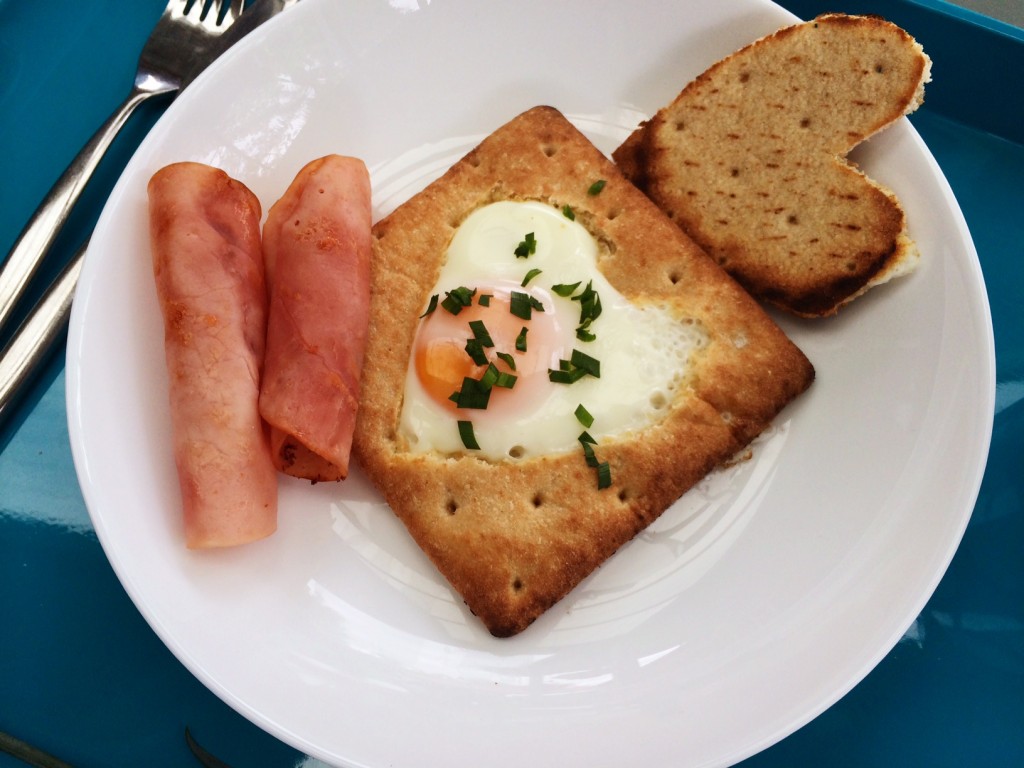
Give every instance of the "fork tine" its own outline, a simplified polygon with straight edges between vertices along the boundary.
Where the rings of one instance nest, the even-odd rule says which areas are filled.
[[[180,17],[187,18],[194,23],[199,23],[206,15],[206,7],[210,0],[170,0],[170,5],[176,5],[176,15]]]
[[[238,18],[246,0],[196,0],[196,5],[206,5],[199,20],[203,27],[210,32],[222,32]]]
[[[219,27],[230,25],[237,18],[237,14],[234,9],[235,0],[213,0],[208,12],[210,22]]]
[[[185,16],[188,9],[188,5],[191,0],[169,0],[168,4],[163,12],[163,16],[181,17]]]
[[[225,24],[235,20],[240,16],[244,9],[246,4],[246,0],[231,0],[229,8],[225,16]]]

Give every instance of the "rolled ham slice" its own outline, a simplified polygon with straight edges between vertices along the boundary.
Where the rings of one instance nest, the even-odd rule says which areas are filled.
[[[271,459],[267,432],[257,409],[264,355],[267,299],[259,226],[261,214],[259,201],[246,187],[219,170],[197,163],[177,163],[157,171],[148,184],[151,244],[157,293],[164,321],[174,453],[182,499],[185,541],[189,548],[226,547],[257,540],[274,532],[277,524],[277,474]]]
[[[259,405],[262,416],[271,427],[272,459],[281,472],[314,481],[340,480],[347,476],[359,395],[359,383],[367,336],[369,307],[371,200],[369,175],[361,159],[332,155],[310,162],[298,174],[282,198],[270,210],[263,231],[263,246],[270,296],[265,369]]]

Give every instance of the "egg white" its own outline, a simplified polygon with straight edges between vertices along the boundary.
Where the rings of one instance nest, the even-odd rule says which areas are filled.
[[[552,205],[535,201],[498,201],[475,210],[456,231],[432,293],[443,296],[461,285],[482,293],[507,291],[509,287],[536,295],[555,316],[560,338],[553,344],[551,367],[557,368],[559,357],[567,358],[574,347],[600,361],[600,379],[588,375],[571,384],[547,382],[513,408],[453,410],[436,403],[422,387],[411,359],[407,376],[399,432],[413,453],[435,452],[448,456],[467,452],[458,430],[457,419],[471,420],[479,449],[470,452],[493,461],[518,460],[580,449],[579,436],[585,429],[596,441],[643,428],[657,421],[668,407],[687,372],[691,354],[707,342],[706,334],[694,323],[686,323],[658,305],[634,305],[613,288],[597,268],[598,244],[588,230]],[[580,303],[549,292],[552,285],[580,283],[582,289],[589,281],[600,297],[603,312],[590,327],[597,339],[587,342],[574,337],[580,318]],[[532,232],[536,242],[536,251],[525,258],[515,256],[515,248]],[[581,403],[593,417],[593,424],[586,429],[574,414]],[[528,270],[542,270],[523,289],[520,285]],[[529,343],[541,342],[528,334]]]

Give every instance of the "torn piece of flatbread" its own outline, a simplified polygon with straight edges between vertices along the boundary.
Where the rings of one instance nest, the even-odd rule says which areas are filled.
[[[867,176],[845,158],[855,146],[921,105],[931,63],[918,41],[897,26],[878,17],[825,14],[811,21],[787,27],[754,42],[711,66],[630,135],[612,154],[620,169],[754,296],[800,316],[829,316],[870,288],[914,270],[920,255],[907,230],[906,216],[895,194]]]

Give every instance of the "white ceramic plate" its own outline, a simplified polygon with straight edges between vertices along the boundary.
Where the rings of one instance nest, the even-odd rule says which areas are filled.
[[[495,640],[470,616],[357,470],[345,484],[282,482],[280,532],[266,541],[232,551],[191,554],[181,544],[159,317],[149,264],[145,186],[150,174],[168,162],[190,159],[214,163],[248,184],[269,208],[304,162],[331,151],[361,156],[372,169],[377,218],[442,172],[487,133],[529,106],[558,106],[609,154],[632,128],[713,61],[792,18],[763,0],[645,2],[416,0],[373,2],[307,0],[236,47],[173,104],[129,165],[96,227],[74,306],[68,353],[68,411],[76,468],[101,543],[128,593],[161,638],[197,677],[239,711],[296,748],[330,762],[362,766],[710,765],[734,762],[771,744],[814,717],[859,681],[896,643],[930,596],[960,540],[975,500],[987,453],[994,399],[994,343],[979,263],[959,209],[937,165],[906,121],[857,151],[864,168],[900,194],[925,259],[917,274],[867,295],[833,321],[780,321],[817,367],[818,381],[756,444],[752,460],[710,477],[521,636]]]

